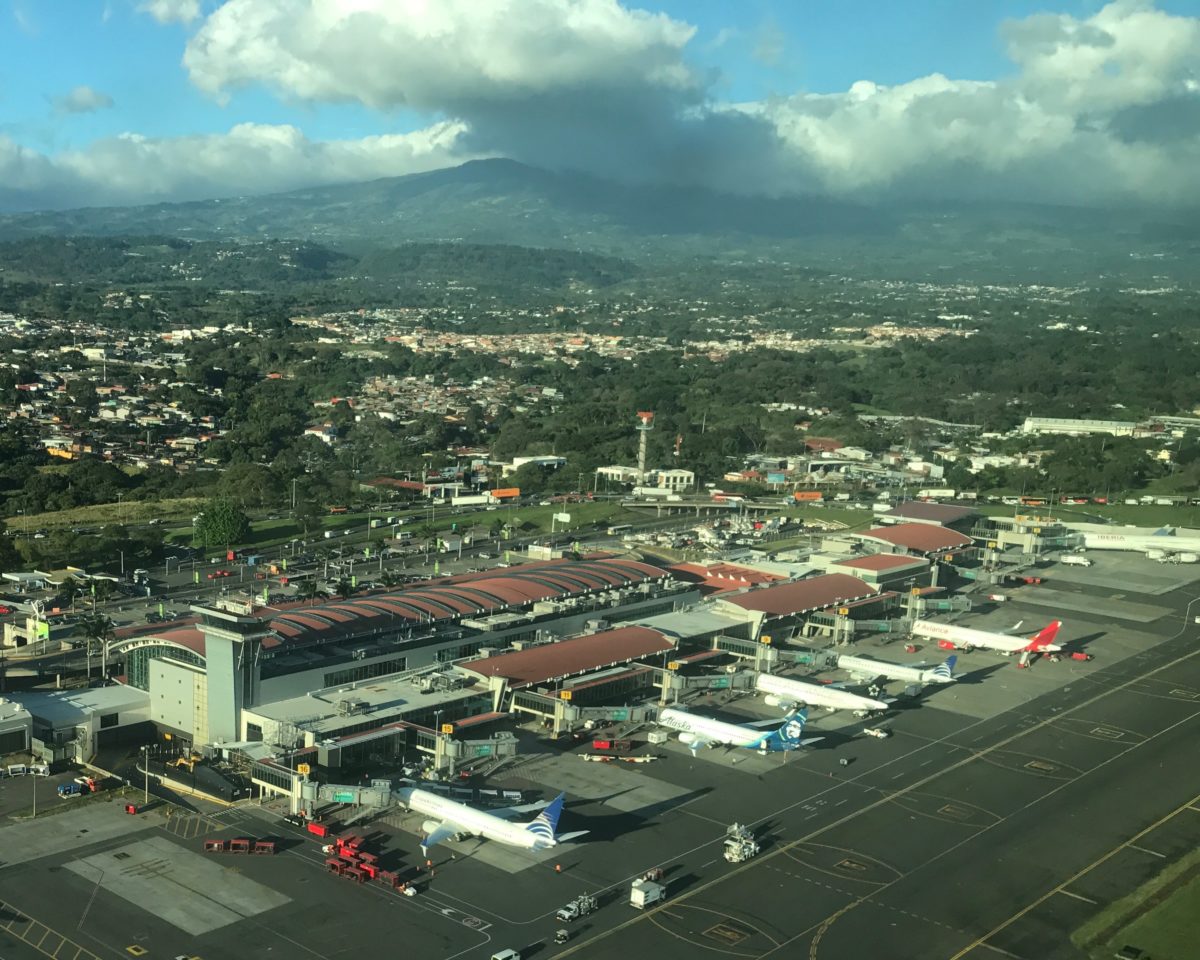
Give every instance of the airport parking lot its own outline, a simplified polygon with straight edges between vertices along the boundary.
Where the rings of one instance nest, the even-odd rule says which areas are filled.
[[[706,749],[695,757],[675,741],[649,750],[665,759],[645,765],[584,764],[572,750],[544,747],[499,773],[495,785],[569,795],[562,829],[591,831],[584,841],[534,855],[475,840],[436,846],[432,876],[418,853],[420,818],[396,813],[357,828],[391,868],[417,879],[420,895],[408,899],[377,883],[360,885],[326,872],[318,841],[265,810],[248,806],[214,814],[125,816],[115,803],[1,827],[0,853],[0,956],[45,956],[30,944],[59,945],[57,957],[246,957],[279,953],[330,958],[391,943],[413,956],[484,956],[509,945],[536,956],[692,958],[699,951],[742,957],[785,956],[1052,960],[1076,955],[1068,934],[1105,903],[1128,892],[1200,838],[1200,767],[1189,761],[1200,715],[1200,657],[1196,653],[1197,629],[1184,614],[1194,597],[1190,569],[1116,555],[1091,568],[1046,567],[1044,584],[1011,590],[1011,601],[955,621],[996,630],[1023,619],[1032,632],[1053,616],[1064,619],[1061,640],[1095,655],[1094,661],[1037,661],[1029,670],[986,650],[959,655],[959,681],[891,711],[887,741],[862,736],[863,720],[813,711],[808,732],[826,739],[796,756]],[[627,905],[629,880],[652,866],[665,869],[669,895],[663,907],[642,913]],[[720,859],[725,825],[735,821],[754,825],[765,852],[743,865]],[[599,894],[601,909],[574,924],[566,946],[553,944],[554,910],[581,891]],[[204,854],[205,838],[275,837],[281,848],[273,858]],[[769,718],[772,709],[748,696],[703,710],[737,720]],[[883,658],[910,661],[899,644],[873,641],[862,649]],[[1044,602],[1050,592],[1073,598],[1070,607]],[[935,644],[915,659],[942,660]],[[224,879],[237,886],[237,896],[220,894]]]

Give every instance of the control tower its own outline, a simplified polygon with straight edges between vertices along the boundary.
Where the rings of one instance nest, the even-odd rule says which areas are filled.
[[[653,428],[654,413],[650,411],[639,411],[637,415],[639,422],[637,429],[639,433],[638,460],[638,474],[637,483],[639,487],[645,485],[648,434]]]

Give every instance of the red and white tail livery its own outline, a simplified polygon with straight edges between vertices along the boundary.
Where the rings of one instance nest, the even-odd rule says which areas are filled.
[[[952,643],[955,648],[968,651],[976,648],[997,650],[1006,654],[1023,653],[1050,653],[1060,651],[1061,647],[1055,643],[1062,621],[1053,621],[1031,637],[1013,636],[930,621],[919,620],[914,622],[911,632],[914,637],[922,637]]]

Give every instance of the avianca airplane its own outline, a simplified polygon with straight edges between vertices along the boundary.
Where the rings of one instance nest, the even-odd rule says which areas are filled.
[[[976,648],[992,649],[1008,654],[1050,653],[1060,651],[1061,647],[1053,643],[1063,622],[1057,620],[1050,623],[1031,638],[1012,636],[929,621],[918,620],[914,622],[911,630],[912,636],[951,641],[958,649],[969,650]]]
[[[848,671],[853,679],[873,681],[881,677],[908,683],[924,685],[952,683],[956,680],[953,671],[957,661],[957,655],[951,655],[944,662],[932,667],[910,666],[860,657],[846,656],[838,656],[838,668]]]
[[[423,855],[435,844],[460,835],[480,836],[504,844],[529,850],[542,850],[584,835],[589,831],[579,831],[556,835],[558,822],[563,808],[565,793],[561,793],[547,805],[536,804],[491,811],[483,811],[418,788],[404,787],[394,791],[395,797],[410,810],[434,818],[423,823],[424,838],[421,845]],[[540,812],[533,820],[523,823],[512,823],[509,818],[540,808]]]
[[[694,756],[701,747],[722,745],[755,750],[764,753],[794,750],[825,739],[821,737],[802,739],[802,733],[807,720],[807,711],[803,710],[786,718],[778,728],[773,730],[758,729],[763,725],[774,724],[774,720],[755,725],[743,725],[730,723],[713,718],[696,715],[680,709],[669,708],[660,712],[657,721],[659,725],[678,731],[680,742],[688,746]]]
[[[888,702],[867,697],[831,686],[785,678],[765,673],[758,673],[755,683],[757,691],[768,694],[766,700],[768,704],[782,706],[789,713],[801,706],[822,706],[832,711],[841,709],[864,713],[887,710]]]

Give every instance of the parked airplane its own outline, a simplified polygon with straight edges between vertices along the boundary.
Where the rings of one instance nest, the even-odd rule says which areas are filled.
[[[409,810],[436,818],[423,822],[424,838],[421,844],[423,856],[435,844],[460,835],[480,836],[504,844],[530,850],[542,850],[584,835],[588,830],[556,835],[557,824],[563,808],[565,793],[561,793],[547,805],[543,803],[486,811],[413,787],[402,787],[393,793]],[[510,823],[510,818],[536,809],[541,810],[533,820],[523,823]]]
[[[1131,532],[1080,524],[1074,527],[1082,534],[1083,546],[1089,549],[1141,551],[1151,559],[1161,559],[1168,556],[1183,556],[1200,554],[1200,538],[1192,536],[1179,536],[1175,528],[1163,527],[1150,534]]]
[[[937,622],[916,620],[911,629],[912,636],[949,641],[959,649],[968,650],[976,648],[993,649],[1007,654],[1020,653],[1050,653],[1060,651],[1061,647],[1054,642],[1062,622],[1057,620],[1050,623],[1031,638],[1009,636],[1001,633],[978,630]]]
[[[821,737],[802,739],[802,733],[807,720],[807,711],[803,710],[786,718],[776,730],[763,730],[758,727],[778,722],[773,720],[754,725],[733,724],[713,718],[696,715],[680,709],[669,708],[660,712],[657,723],[679,732],[679,739],[695,755],[701,747],[722,745],[757,750],[762,753],[794,750],[825,739]]]
[[[837,663],[838,667],[850,673],[853,679],[863,681],[873,681],[881,677],[920,685],[951,683],[956,681],[953,671],[957,661],[957,655],[951,655],[944,662],[931,667],[919,666],[910,666],[861,657],[839,656]]]
[[[757,691],[767,694],[766,700],[768,704],[781,706],[789,713],[801,706],[821,706],[831,710],[850,710],[863,714],[887,709],[888,701],[871,698],[832,686],[781,677],[765,673],[758,673],[755,683]]]

